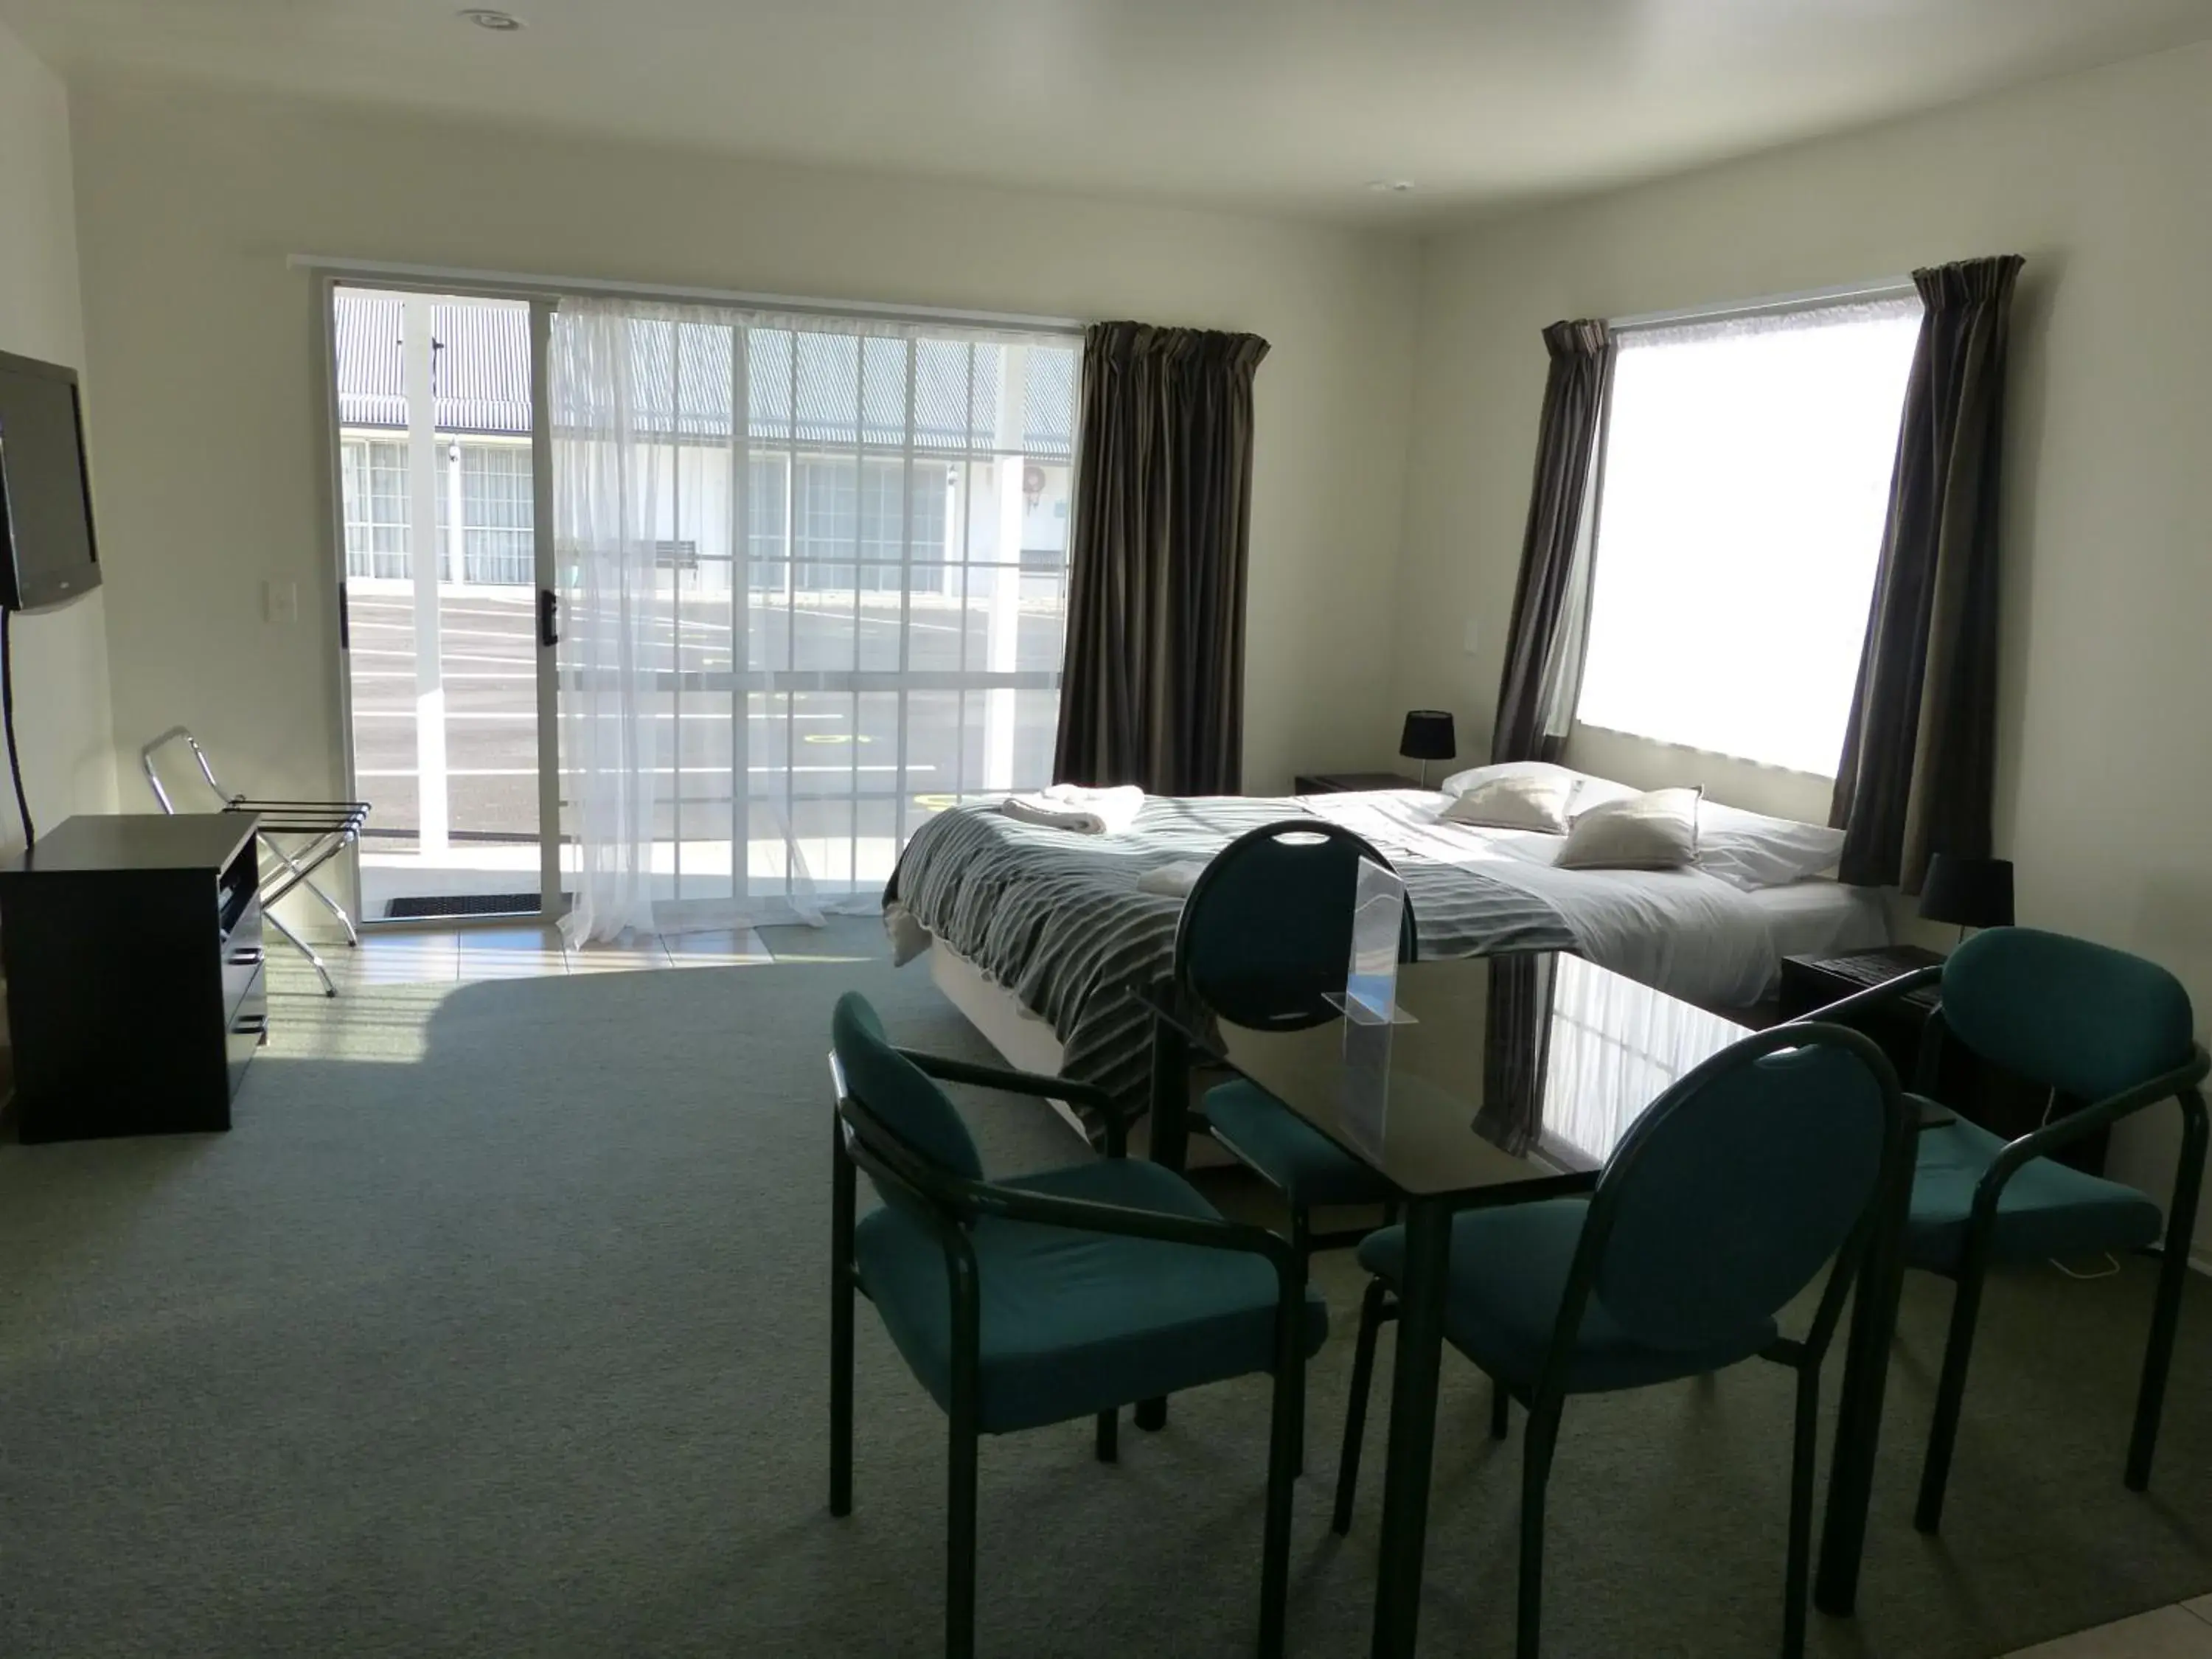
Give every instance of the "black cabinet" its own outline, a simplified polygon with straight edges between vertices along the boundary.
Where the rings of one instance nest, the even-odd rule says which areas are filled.
[[[71,817],[0,872],[0,958],[4,958],[19,1135],[24,1142],[228,1128],[231,1099],[267,1030],[255,817],[246,812],[195,815],[125,815]]]

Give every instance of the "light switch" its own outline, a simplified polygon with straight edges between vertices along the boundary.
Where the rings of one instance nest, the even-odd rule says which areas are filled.
[[[1480,623],[1478,618],[1471,617],[1465,621],[1463,631],[1463,648],[1466,653],[1472,655],[1480,654],[1481,644]]]
[[[270,623],[290,623],[297,622],[299,614],[297,582],[289,580],[269,580],[261,584],[264,620]]]

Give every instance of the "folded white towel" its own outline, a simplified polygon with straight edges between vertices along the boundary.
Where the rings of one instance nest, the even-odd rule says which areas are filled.
[[[1142,790],[1135,786],[1091,788],[1060,783],[1041,792],[1008,797],[1000,808],[1006,815],[1024,823],[1091,835],[1112,834],[1128,829],[1146,799]]]
[[[1136,884],[1139,891],[1152,895],[1185,898],[1207,866],[1204,860],[1177,860],[1146,871]]]

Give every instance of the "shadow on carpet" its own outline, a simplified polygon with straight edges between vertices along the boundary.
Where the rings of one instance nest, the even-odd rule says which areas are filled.
[[[977,1059],[988,1054],[915,968],[894,974],[875,945],[866,959],[359,991],[286,1021],[248,1080],[231,1134],[0,1150],[0,1655],[929,1655],[939,1639],[944,1424],[863,1310],[855,1515],[826,1515],[827,1011],[847,986],[866,988],[901,1040]],[[1859,1619],[1813,1621],[1816,1654],[1978,1659],[2212,1588],[2212,1407],[2194,1380],[2212,1371],[2212,1287],[2193,1280],[2154,1492],[2135,1497],[2118,1480],[2151,1275],[2133,1261],[2117,1282],[2077,1283],[2041,1270],[1992,1288],[1942,1540],[1913,1533],[1909,1513],[1948,1291],[1916,1275],[1900,1332]],[[986,1443],[982,1461],[981,1651],[1003,1656],[1243,1655],[1254,1636],[1266,1388],[1249,1381],[1182,1398],[1163,1435],[1125,1431],[1120,1466],[1093,1463],[1087,1422]],[[1546,1650],[1552,1655],[1765,1655],[1778,1643],[1790,1382],[1753,1365],[1715,1381],[1571,1404],[1552,1489]],[[1517,1449],[1486,1439],[1480,1379],[1447,1355],[1423,1637],[1432,1653],[1510,1650]],[[1304,1659],[1366,1651],[1380,1496],[1379,1419],[1353,1535],[1326,1530],[1358,1274],[1342,1254],[1321,1264],[1337,1327],[1313,1375],[1311,1475],[1301,1485],[1294,1555],[1292,1652]],[[967,1102],[988,1160],[1001,1171],[1073,1161],[1081,1148],[1035,1104],[978,1096]]]

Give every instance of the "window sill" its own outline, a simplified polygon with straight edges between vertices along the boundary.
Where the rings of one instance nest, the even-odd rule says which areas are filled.
[[[1751,769],[1784,779],[1798,780],[1832,787],[1834,775],[1809,772],[1720,751],[1709,750],[1646,734],[1621,730],[1577,720],[1571,725],[1567,741],[1571,745],[1579,733],[1588,732],[1611,741],[1624,742],[1706,761],[1719,761],[1731,766]]]

